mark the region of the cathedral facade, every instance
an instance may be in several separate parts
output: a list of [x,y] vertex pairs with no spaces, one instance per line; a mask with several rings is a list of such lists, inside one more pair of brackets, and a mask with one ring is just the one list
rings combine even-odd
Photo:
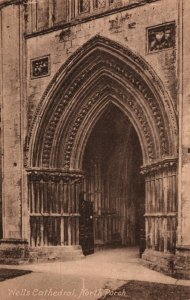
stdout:
[[143,263],[152,268],[181,277],[190,277],[190,102],[189,76],[190,62],[190,46],[189,42],[190,30],[190,2],[183,0],[52,0],[47,1],[33,0],[0,0],[0,40],[1,158],[0,248],[1,262],[14,263],[74,259],[93,252],[98,248],[121,245],[126,247],[138,246]]

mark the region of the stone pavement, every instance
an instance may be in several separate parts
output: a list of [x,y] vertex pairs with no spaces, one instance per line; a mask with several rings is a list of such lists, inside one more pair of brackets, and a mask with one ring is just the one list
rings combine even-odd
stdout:
[[[95,300],[117,288],[125,283],[129,280],[136,280],[169,284],[183,285],[190,286],[190,281],[186,280],[177,280],[173,278],[148,269],[141,264],[141,261],[138,257],[138,250],[134,248],[122,248],[120,249],[113,249],[96,252],[95,254],[88,256],[81,260],[66,262],[55,262],[39,264],[16,266],[6,266],[6,268],[15,268],[31,270],[34,271],[30,274],[1,282],[0,283],[0,300],[27,299],[48,300],[59,299],[72,300],[76,299],[85,300]],[[0,266],[0,267],[5,268],[5,266]]]

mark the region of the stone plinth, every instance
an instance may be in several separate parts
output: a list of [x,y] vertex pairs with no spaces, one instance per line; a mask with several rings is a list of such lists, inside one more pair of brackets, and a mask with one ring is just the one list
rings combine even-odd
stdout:
[[80,245],[70,246],[55,246],[33,247],[35,248],[29,247],[27,240],[15,239],[2,239],[0,242],[0,264],[14,264],[35,263],[55,261],[64,261],[75,260],[83,258],[84,256]]
[[146,249],[142,256],[142,260],[143,264],[151,269],[162,272],[168,275],[173,275],[173,268],[174,254],[170,253],[166,253],[148,249]]
[[0,242],[0,263],[3,264],[18,264],[27,263],[29,258],[28,244],[27,240],[17,239],[1,239]]
[[55,261],[64,261],[75,260],[79,259],[84,258],[84,256],[82,252],[81,246],[77,245],[75,246],[49,246],[30,248],[29,251],[29,263],[35,263]]
[[190,280],[190,245],[188,246],[178,246],[174,261],[174,271],[175,277],[179,278],[188,279]]

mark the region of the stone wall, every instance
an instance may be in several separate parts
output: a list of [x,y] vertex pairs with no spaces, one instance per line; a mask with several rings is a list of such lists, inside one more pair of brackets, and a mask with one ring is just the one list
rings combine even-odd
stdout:
[[190,178],[189,174],[190,166],[190,90],[189,86],[190,76],[190,52],[189,39],[190,29],[189,25],[190,3],[186,1],[180,1],[179,26],[179,30],[178,34],[179,44],[178,69],[179,73],[178,82],[179,106],[179,174],[178,185],[179,189],[178,200],[178,244],[174,264],[174,270],[177,277],[190,279],[190,234],[189,236],[190,228]]
[[181,24],[180,28],[181,28],[179,39],[180,37],[180,60],[179,65],[180,69],[179,86],[179,98],[180,120],[179,124],[180,128],[180,143],[179,148],[180,154],[179,185],[179,245],[190,245],[190,223],[189,219],[190,213],[190,178],[189,174],[190,166],[190,90],[189,86],[190,76],[190,56],[189,33],[190,35],[189,26],[189,22],[190,4],[183,0],[183,5],[181,8],[181,12],[180,20]]

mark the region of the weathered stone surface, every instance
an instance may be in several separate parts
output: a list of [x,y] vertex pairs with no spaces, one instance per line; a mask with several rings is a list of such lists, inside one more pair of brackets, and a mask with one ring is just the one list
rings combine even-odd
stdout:
[[42,247],[30,248],[29,251],[29,257],[28,262],[31,263],[49,262],[52,261],[61,261],[76,260],[84,258],[81,247],[79,246],[51,246],[47,247]]
[[81,249],[80,245],[72,246],[59,246],[39,247],[31,248],[26,240],[14,239],[4,239],[0,241],[0,264],[20,264],[35,263],[55,261],[62,261],[75,260],[82,259],[84,256]]
[[174,255],[169,253],[160,252],[148,249],[146,249],[144,253],[142,255],[142,263],[146,266],[154,270],[163,272],[164,273],[169,275],[173,275],[173,265]]
[[190,279],[190,246],[180,246],[182,247],[177,247],[176,256],[175,254],[174,263],[174,273],[175,277],[180,278],[186,279]]
[[26,240],[18,239],[4,239],[0,240],[0,263],[3,264],[18,264],[27,263],[29,258],[28,243]]

